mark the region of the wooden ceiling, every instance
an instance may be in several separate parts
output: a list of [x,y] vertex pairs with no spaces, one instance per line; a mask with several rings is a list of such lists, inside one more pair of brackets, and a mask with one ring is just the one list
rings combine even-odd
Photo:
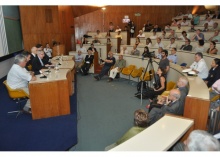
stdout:
[[74,19],[76,17],[78,17],[85,14],[96,11],[97,10],[101,9],[101,7],[91,6],[72,6],[73,15]]

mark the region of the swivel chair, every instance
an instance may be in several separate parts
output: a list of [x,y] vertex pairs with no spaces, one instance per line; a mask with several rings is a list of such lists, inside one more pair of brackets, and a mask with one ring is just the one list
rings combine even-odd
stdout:
[[24,90],[20,89],[13,89],[8,86],[10,85],[8,85],[6,80],[3,82],[6,87],[7,91],[8,91],[9,97],[16,101],[17,106],[18,104],[19,110],[15,111],[12,111],[8,112],[8,114],[13,113],[17,113],[16,118],[21,114],[23,113],[22,106],[21,107],[21,102],[25,100],[22,100],[20,99],[29,98],[29,96]]
[[[220,94],[218,94],[209,100],[212,102],[214,102],[220,99]],[[212,88],[209,88],[210,93],[212,90]]]

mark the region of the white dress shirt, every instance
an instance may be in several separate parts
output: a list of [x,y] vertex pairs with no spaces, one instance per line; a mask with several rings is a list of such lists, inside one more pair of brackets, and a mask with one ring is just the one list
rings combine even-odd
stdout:
[[155,48],[159,48],[160,47],[164,48],[164,46],[162,42],[158,43],[160,44],[156,43],[154,46]]
[[208,77],[208,74],[209,70],[204,59],[202,59],[198,62],[195,62],[194,60],[194,62],[190,67],[190,68],[195,70],[199,72],[197,75],[202,79],[204,79]]

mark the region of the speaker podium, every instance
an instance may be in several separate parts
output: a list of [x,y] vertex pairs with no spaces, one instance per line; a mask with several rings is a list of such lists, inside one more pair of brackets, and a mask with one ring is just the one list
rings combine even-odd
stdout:
[[53,50],[52,57],[63,55],[67,54],[65,52],[65,45],[57,45],[55,46],[54,46],[52,50]]

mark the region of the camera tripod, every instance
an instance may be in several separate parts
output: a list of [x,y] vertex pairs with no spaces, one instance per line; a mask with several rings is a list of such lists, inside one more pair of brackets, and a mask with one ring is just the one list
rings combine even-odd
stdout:
[[[141,104],[142,106],[143,92],[143,83],[146,81],[144,80],[147,70],[148,72],[149,67],[151,67],[151,70],[149,70],[150,81],[153,79],[151,78],[154,77],[154,82],[156,82],[156,78],[152,75],[154,75],[154,71],[155,73],[153,65],[152,57],[149,57],[149,60],[145,69],[142,79],[140,91],[141,99]],[[148,82],[147,85],[148,86],[149,86]]]

